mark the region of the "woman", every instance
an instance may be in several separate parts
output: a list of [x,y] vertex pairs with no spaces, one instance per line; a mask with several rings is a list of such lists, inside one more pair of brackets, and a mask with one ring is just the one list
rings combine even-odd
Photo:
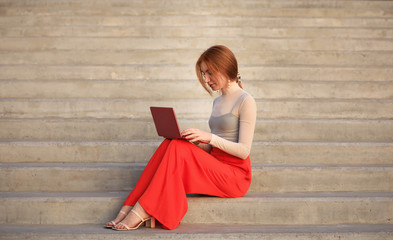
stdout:
[[150,223],[154,228],[156,219],[167,229],[174,229],[179,225],[188,208],[186,194],[191,193],[210,195],[220,197],[242,197],[247,191],[251,182],[251,169],[249,155],[252,143],[256,119],[256,107],[254,99],[242,89],[241,81],[235,56],[227,47],[219,45],[209,48],[201,55],[196,64],[196,74],[201,84],[211,95],[213,91],[220,91],[221,95],[214,100],[212,113],[209,122],[211,133],[196,129],[188,129],[181,132],[182,136],[187,140],[164,140],[151,158],[134,189],[129,195],[115,220],[107,223],[106,227],[116,230],[125,230],[136,229],[145,222]]

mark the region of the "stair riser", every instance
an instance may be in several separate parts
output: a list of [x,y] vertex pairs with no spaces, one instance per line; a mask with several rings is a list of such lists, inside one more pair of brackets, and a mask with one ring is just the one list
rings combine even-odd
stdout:
[[344,167],[284,167],[265,167],[253,169],[253,179],[250,192],[337,192],[393,192],[393,168],[382,168],[354,167],[350,168]]
[[[209,96],[197,80],[192,81],[186,80],[153,80],[133,81],[126,81],[58,81],[53,82],[43,81],[6,81],[0,82],[0,96],[4,98],[104,98],[112,99],[113,98],[144,99],[192,99],[196,98],[208,99]],[[381,82],[321,82],[275,81],[251,81],[245,83],[244,89],[251,94],[254,98],[273,99],[364,99],[393,99],[393,83]]]
[[[99,120],[74,120],[0,120],[0,139],[5,140],[45,140],[62,141],[66,140],[87,141],[103,140],[106,141],[118,141],[151,140],[160,140],[157,134],[154,124],[150,119],[145,121],[139,120],[113,120],[109,119]],[[256,141],[361,141],[379,141],[388,142],[393,141],[393,121],[310,121],[304,120],[290,121],[273,121],[267,120],[265,121],[257,121],[254,139]],[[196,120],[188,121],[179,119],[180,129],[197,128],[208,131],[208,125],[206,120]]]
[[3,26],[0,30],[0,35],[6,37],[110,37],[114,38],[135,37],[146,37],[155,36],[175,38],[190,38],[195,37],[195,32],[198,32],[198,36],[202,37],[227,38],[234,36],[248,38],[319,38],[322,36],[333,39],[337,37],[351,39],[389,39],[393,38],[393,30],[385,28],[385,29],[339,28],[288,28],[284,27],[274,28],[270,28],[266,26],[252,28],[238,27],[213,28],[209,27],[196,27],[190,28],[186,26],[174,28],[162,28],[154,26],[141,28],[141,27],[128,26],[120,27],[113,26],[109,27],[96,26],[92,27],[81,27],[75,26],[71,28],[64,26],[53,27],[49,26]]
[[[151,114],[149,110],[149,106],[157,106],[174,107],[177,118],[196,119],[209,119],[211,112],[211,108],[213,100],[209,99],[169,100],[153,100],[147,101],[137,100],[119,99],[115,100],[111,99],[76,99],[57,101],[59,100],[6,100],[0,101],[0,115],[4,118],[82,118],[131,118],[136,119],[140,118],[147,119],[151,118]],[[386,102],[375,100],[365,101],[360,104],[357,100],[349,101],[328,101],[276,100],[261,100],[257,102],[257,116],[266,119],[393,119],[393,111],[386,111],[386,109],[393,109],[393,102],[387,101]]]
[[[89,0],[81,2],[76,0],[50,2],[50,5],[46,0],[41,0],[30,2],[17,2],[10,0],[3,0],[0,6],[5,7],[13,7],[10,9],[26,9],[26,14],[35,9],[45,6],[45,9],[55,9],[60,12],[70,8],[74,9],[76,11],[92,11],[89,7],[93,9],[103,9],[98,13],[105,14],[105,10],[110,10],[110,8],[122,7],[137,8],[141,11],[146,8],[160,9],[162,8],[174,11],[177,9],[183,10],[188,10],[192,7],[199,8],[213,8],[217,7],[233,9],[233,5],[240,3],[236,0],[222,1],[205,1],[185,2],[181,0],[169,0],[164,2],[156,0],[147,2],[139,1],[113,0],[108,2],[106,1],[99,1]],[[259,10],[287,8],[292,9],[304,9],[311,10],[314,8],[320,9],[320,15],[325,11],[321,10],[331,10],[331,8],[340,11],[340,9],[345,8],[342,10],[352,10],[356,9],[361,10],[386,10],[392,8],[392,4],[388,1],[339,1],[335,2],[325,1],[306,1],[294,2],[290,0],[279,1],[269,0],[261,0],[257,1],[245,1],[241,3],[242,9],[257,9]],[[128,12],[126,11],[120,13],[126,14]]]
[[[31,38],[8,38],[0,39],[0,51],[35,51],[58,50],[94,50],[98,49],[103,50],[150,50],[154,49],[158,50],[167,49],[191,49],[189,48],[203,49],[216,43],[219,39],[203,38],[194,39],[192,38],[187,39],[177,38],[108,38],[106,39],[98,38]],[[232,51],[247,50],[263,51],[272,49],[285,50],[323,51],[393,51],[393,42],[390,40],[336,39],[242,39],[230,39],[224,38],[219,40],[221,44],[229,46],[238,46]]]
[[[309,8],[290,8],[294,6],[282,6],[275,4],[281,7],[291,7],[287,9],[274,8],[271,4],[259,4],[255,2],[248,8],[233,8],[225,2],[218,6],[215,4],[196,4],[192,7],[183,5],[178,1],[176,1],[177,8],[167,7],[170,5],[162,5],[158,3],[150,7],[146,8],[148,4],[141,6],[137,4],[128,4],[120,7],[114,4],[108,8],[108,6],[100,6],[96,4],[94,8],[89,8],[89,5],[82,8],[79,6],[84,4],[73,5],[61,6],[58,4],[49,6],[45,8],[39,5],[29,7],[27,6],[15,6],[4,11],[4,16],[29,16],[33,15],[38,16],[56,16],[60,15],[65,16],[73,15],[86,16],[133,16],[156,15],[162,16],[191,15],[197,15],[194,8],[198,7],[202,16],[208,15],[223,16],[228,16],[239,15],[251,17],[255,16],[264,17],[313,17],[350,18],[348,17],[359,18],[363,17],[366,18],[385,18],[393,16],[392,11],[383,11],[375,9],[372,11],[360,8],[336,9],[332,10],[320,5],[314,6],[309,6]],[[374,7],[380,8],[380,4]],[[234,1],[232,4],[236,4]],[[214,7],[219,7],[218,9]]]
[[[391,214],[387,209],[393,208],[393,200],[388,198],[376,198],[366,199],[354,197],[346,198],[293,198],[285,199],[272,197],[256,199],[252,198],[229,199],[215,198],[189,198],[189,209],[182,222],[195,224],[200,223],[240,224],[283,225],[318,224],[391,224]],[[48,198],[44,197],[38,198],[0,198],[0,206],[2,212],[0,224],[84,224],[89,223],[102,224],[114,218],[126,196],[121,197],[91,198]]]
[[[0,154],[2,163],[60,163],[64,162],[73,163],[103,163],[114,162],[123,163],[146,163],[150,158],[158,146],[161,141],[150,141],[148,142],[55,142],[38,142],[34,143],[26,142],[20,142],[0,143]],[[340,165],[381,164],[391,164],[393,148],[393,144],[341,144],[327,143],[315,144],[301,143],[297,144],[293,143],[265,143],[255,142],[252,148],[251,155],[251,160],[253,164],[332,164]]]
[[0,25],[5,26],[34,26],[38,25],[43,26],[130,26],[148,27],[157,26],[169,26],[173,27],[190,26],[209,26],[217,28],[224,27],[239,27],[243,26],[254,27],[264,27],[268,26],[273,27],[335,27],[339,28],[348,27],[361,27],[391,28],[393,19],[389,18],[337,18],[319,17],[317,22],[315,18],[301,17],[296,18],[290,17],[285,17],[277,18],[271,17],[245,16],[240,18],[231,16],[217,16],[213,15],[209,16],[200,15],[186,16],[56,16],[56,19],[51,16],[36,16],[5,16],[0,19]]
[[[142,65],[147,64],[162,65],[194,65],[199,56],[207,47],[196,50],[170,50],[114,51],[58,51],[54,50],[50,51],[8,52],[0,52],[0,63],[5,65],[9,64],[54,65]],[[368,51],[360,52],[326,51],[278,51],[267,50],[265,51],[247,51],[235,52],[238,62],[244,65],[249,65],[298,66],[311,65],[323,67],[339,66],[356,67],[363,66],[384,67],[393,65],[393,53],[388,51],[382,52],[372,52]]]
[[[126,66],[48,66],[0,65],[0,69],[1,73],[0,78],[2,80],[27,80],[25,84],[32,84],[27,82],[34,80],[43,81],[47,84],[52,85],[54,80],[59,81],[82,80],[141,80],[145,81],[150,80],[149,83],[166,80],[183,80],[197,81],[194,64],[188,66],[176,65],[172,65],[169,69],[167,65],[159,66],[140,65],[136,66],[131,65]],[[261,81],[276,81],[280,80],[293,81],[329,81],[334,82],[338,81],[356,82],[376,82],[381,81],[388,82],[392,81],[393,69],[388,66],[381,68],[374,68],[370,66],[366,68],[358,67],[342,67],[338,66],[334,67],[294,66],[248,66],[243,63],[239,65],[240,71],[245,89],[248,89],[248,85],[254,80]],[[13,81],[14,85],[19,83],[17,81]],[[123,84],[119,81],[118,84]]]
[[301,144],[281,144],[269,143],[265,145],[261,144],[254,144],[251,153],[251,159],[252,163],[271,164],[335,164],[339,165],[364,164],[392,164],[392,159],[393,145],[353,144],[324,144],[308,145],[307,143]]
[[[372,200],[366,201],[363,199],[322,199],[286,199],[282,202],[277,199],[260,199],[260,201],[248,201],[246,198],[241,200],[237,205],[233,199],[228,199],[227,202],[222,202],[221,199],[215,199],[209,204],[199,201],[189,201],[190,205],[189,213],[184,217],[184,223],[202,222],[213,223],[217,223],[232,222],[248,224],[271,224],[275,225],[304,224],[343,224],[348,223],[363,224],[370,221],[375,224],[386,223],[391,223],[391,214],[386,211],[386,209],[392,209],[393,203],[389,200],[382,200],[377,202]],[[208,212],[201,211],[202,208]]]
[[10,163],[14,162],[25,163],[55,162],[80,163],[92,163],[96,162],[107,163],[123,162],[124,163],[135,163],[140,162],[144,163],[148,161],[160,143],[159,141],[150,141],[148,142],[127,142],[99,143],[95,142],[91,143],[55,143],[51,142],[41,143],[0,143],[0,154],[2,163]]
[[[81,192],[94,192],[127,191],[131,190],[135,185],[144,169],[144,165],[100,165],[92,164],[88,166],[84,165],[78,165],[71,167],[64,165],[34,167],[11,165],[13,166],[2,165],[0,179],[0,191],[8,192],[12,192],[16,191],[21,192],[66,192],[70,191]],[[386,192],[393,191],[393,187],[391,183],[393,180],[393,168],[389,167],[295,167],[285,165],[280,167],[264,166],[266,167],[253,167],[253,178],[251,187],[249,192],[273,192],[277,193],[286,192],[348,192],[352,191],[359,192]]]

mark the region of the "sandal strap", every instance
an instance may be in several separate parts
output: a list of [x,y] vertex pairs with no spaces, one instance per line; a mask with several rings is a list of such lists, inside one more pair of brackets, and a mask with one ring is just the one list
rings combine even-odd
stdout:
[[121,222],[117,224],[120,225],[124,227],[128,230],[132,229],[130,228],[125,224],[122,222]]
[[130,211],[132,212],[141,219],[142,222],[146,220],[144,219],[139,215],[141,214],[139,214],[133,209]]
[[125,215],[127,215],[127,213],[121,210],[119,213]]

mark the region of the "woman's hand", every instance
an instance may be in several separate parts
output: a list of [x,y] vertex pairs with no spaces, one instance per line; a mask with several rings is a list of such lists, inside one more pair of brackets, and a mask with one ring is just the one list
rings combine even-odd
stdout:
[[184,138],[192,143],[202,142],[203,143],[210,143],[212,136],[212,134],[208,132],[203,131],[199,129],[195,129],[191,128],[192,129],[187,129],[181,132],[182,137],[184,137]]

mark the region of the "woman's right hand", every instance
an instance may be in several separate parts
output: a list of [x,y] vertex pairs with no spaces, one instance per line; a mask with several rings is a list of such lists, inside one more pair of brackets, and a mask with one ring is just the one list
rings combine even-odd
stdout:
[[210,143],[212,136],[212,134],[208,132],[199,129],[191,128],[189,129],[187,129],[181,132],[182,137],[184,137],[184,138],[192,143],[202,142],[203,143]]

